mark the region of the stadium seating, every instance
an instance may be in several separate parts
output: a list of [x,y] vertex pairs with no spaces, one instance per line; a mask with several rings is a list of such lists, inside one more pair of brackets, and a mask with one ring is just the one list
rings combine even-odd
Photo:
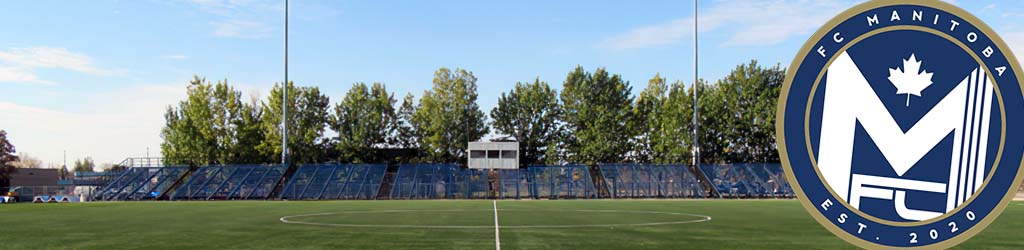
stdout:
[[449,184],[451,192],[447,194],[448,198],[457,199],[481,199],[494,198],[489,189],[490,184],[489,179],[489,171],[476,169],[462,169],[455,173],[453,180],[450,185]]
[[641,164],[600,164],[599,168],[605,181],[604,182],[612,198],[705,198],[705,192],[697,180],[685,165],[663,165]]
[[781,165],[777,164],[747,164],[757,178],[759,194],[767,196],[791,196],[793,192],[784,176]]
[[307,164],[300,166],[290,179],[281,194],[280,199],[299,200],[345,199],[372,199],[376,197],[386,170],[386,165],[382,164]]
[[273,188],[281,178],[286,168],[280,165],[214,165],[201,167],[179,186],[170,199],[175,200],[210,200],[267,199]]
[[499,198],[506,199],[524,199],[533,198],[531,190],[531,182],[528,174],[519,169],[499,169],[501,170],[496,170],[498,179],[498,189],[497,191]]
[[596,198],[595,188],[586,167],[581,165],[557,166],[533,166],[523,169],[490,170],[462,169],[456,164],[406,164],[399,167],[398,174],[390,194],[390,199],[482,199],[499,198],[518,199],[541,198],[557,199],[576,198]]
[[745,197],[793,197],[793,192],[789,184],[783,176],[781,165],[777,164],[723,164],[721,165],[701,165],[700,169],[707,177],[715,189],[724,197],[732,197],[736,198]]
[[136,167],[134,168],[129,168],[121,173],[115,180],[111,182],[94,195],[94,200],[102,200],[106,201],[121,200],[143,200],[159,198],[163,194],[176,182],[182,178],[188,171],[188,167]]
[[488,198],[488,176],[485,170],[462,170],[457,164],[404,164],[399,166],[398,173],[391,191],[390,199],[461,199]]
[[[143,200],[167,197],[173,200],[223,200],[276,198],[290,200],[379,199],[580,199],[603,198],[704,198],[708,192],[699,180],[706,176],[714,190],[725,198],[793,197],[793,190],[784,177],[781,164],[740,164],[702,165],[693,172],[685,165],[627,164],[600,164],[593,168],[583,165],[562,165],[558,166],[534,165],[519,169],[484,170],[463,168],[456,164],[403,164],[389,170],[386,164],[304,164],[296,167],[290,177],[285,176],[287,168],[282,165],[215,165],[200,167],[189,174],[188,167],[146,167],[128,168],[93,195],[94,200]],[[39,202],[49,202],[49,196]]]
[[527,184],[531,198],[564,199],[593,198],[597,198],[597,193],[587,167],[583,165],[566,165],[562,166],[530,166],[525,169],[522,169],[520,174],[526,174]]

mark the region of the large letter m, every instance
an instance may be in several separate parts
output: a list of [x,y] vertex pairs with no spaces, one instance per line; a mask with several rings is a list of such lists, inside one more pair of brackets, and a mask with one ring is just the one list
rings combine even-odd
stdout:
[[[850,56],[844,51],[829,67],[827,73],[817,163],[821,175],[836,194],[858,209],[862,197],[892,200],[899,215],[907,220],[926,220],[950,211],[970,197],[983,183],[993,89],[982,69],[976,69],[956,86],[907,131],[903,131],[881,101]],[[851,173],[853,154],[855,129],[858,122],[863,127],[896,174],[897,178],[855,174]],[[949,181],[945,183],[923,181],[900,178],[950,133],[953,134],[953,149],[950,156]],[[905,203],[906,190],[941,193],[946,193],[947,199],[945,211],[929,211],[908,209]],[[944,166],[936,169],[943,172]]]

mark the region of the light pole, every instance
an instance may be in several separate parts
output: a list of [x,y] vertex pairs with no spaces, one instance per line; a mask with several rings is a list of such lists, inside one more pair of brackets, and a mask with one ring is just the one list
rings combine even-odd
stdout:
[[694,76],[693,85],[693,118],[692,159],[694,167],[699,167],[700,157],[700,147],[698,143],[698,132],[699,128],[698,119],[698,95],[699,91],[698,74],[698,31],[697,0],[693,0],[693,21],[694,25],[693,42],[693,72]]
[[288,0],[285,0],[284,41],[284,79],[282,95],[282,147],[281,164],[284,165],[288,164],[288,135],[287,124],[288,118],[287,114],[288,94],[288,21]]

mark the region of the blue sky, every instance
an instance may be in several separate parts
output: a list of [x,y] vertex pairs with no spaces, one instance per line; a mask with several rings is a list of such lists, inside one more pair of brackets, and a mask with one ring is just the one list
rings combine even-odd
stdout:
[[[274,83],[282,80],[283,1],[243,0],[130,1],[33,1],[4,3],[0,24],[0,128],[8,131],[10,140],[23,152],[42,159],[45,164],[60,164],[65,149],[69,160],[92,155],[100,163],[116,163],[128,156],[157,155],[164,110],[184,97],[184,87],[193,74],[213,80],[225,79],[250,95],[263,97]],[[560,88],[566,73],[579,64],[591,71],[599,66],[624,76],[638,93],[656,72],[672,80],[692,80],[692,1],[329,1],[295,0],[291,2],[290,79],[298,84],[319,86],[336,103],[353,82],[384,82],[398,99],[410,92],[418,96],[431,85],[432,72],[441,67],[466,68],[479,78],[479,103],[488,113],[500,95],[518,82],[538,78]],[[788,64],[809,34],[837,13],[857,3],[852,1],[825,0],[817,1],[700,1],[700,77],[713,81],[726,74],[737,65],[755,58],[765,65]],[[1024,26],[1016,24],[1024,18],[1024,8],[1016,1],[954,1],[992,26],[1019,54],[1024,53]]]

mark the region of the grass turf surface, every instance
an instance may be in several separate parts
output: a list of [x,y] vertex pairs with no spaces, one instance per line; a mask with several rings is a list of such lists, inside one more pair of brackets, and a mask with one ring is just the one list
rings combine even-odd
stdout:
[[[0,205],[0,249],[340,249],[494,249],[494,229],[492,205],[491,200],[443,201],[327,201],[305,202],[252,201],[202,202],[148,202]],[[502,249],[849,249],[853,248],[817,224],[795,200],[580,200],[576,201],[498,201]],[[964,249],[1024,249],[1024,202],[1013,202],[1000,217],[985,230],[958,247]],[[711,221],[687,224],[652,226],[613,226],[578,228],[508,228],[504,226],[644,223],[701,219],[683,215],[618,212],[574,212],[569,210],[618,210],[700,214],[713,217]],[[396,225],[452,225],[485,227],[462,229],[421,228],[377,228],[322,226],[281,223],[282,216],[346,211],[378,211],[370,213],[345,213],[293,218],[289,220],[322,223]],[[382,210],[435,210],[431,212],[379,212]]]

